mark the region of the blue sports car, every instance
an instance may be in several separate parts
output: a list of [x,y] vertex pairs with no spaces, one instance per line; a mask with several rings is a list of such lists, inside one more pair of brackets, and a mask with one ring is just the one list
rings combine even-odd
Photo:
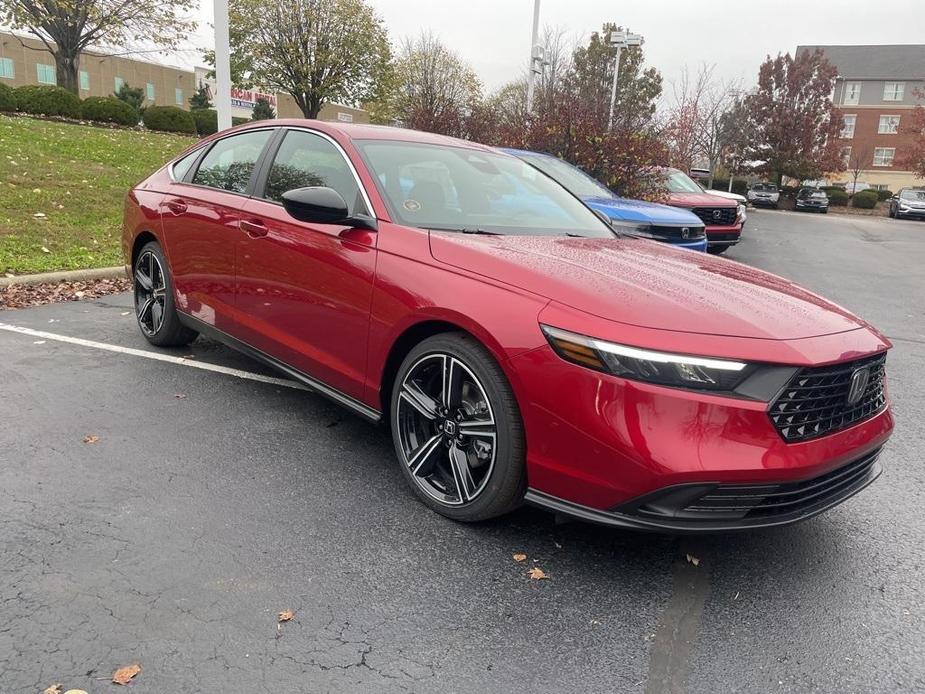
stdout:
[[579,169],[554,156],[531,151],[503,148],[505,152],[521,159],[555,180],[594,210],[606,216],[615,230],[635,236],[647,238],[694,250],[706,251],[707,243],[703,222],[691,211],[665,205],[618,197],[602,184]]

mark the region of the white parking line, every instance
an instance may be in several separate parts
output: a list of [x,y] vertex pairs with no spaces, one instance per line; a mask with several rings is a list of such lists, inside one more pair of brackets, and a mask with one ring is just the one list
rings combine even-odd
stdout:
[[36,338],[55,341],[122,354],[140,357],[234,376],[239,378],[271,384],[301,390],[310,390],[300,383],[286,379],[273,377],[195,360],[183,357],[179,357],[89,340],[21,327],[0,322],[0,330],[21,334]]

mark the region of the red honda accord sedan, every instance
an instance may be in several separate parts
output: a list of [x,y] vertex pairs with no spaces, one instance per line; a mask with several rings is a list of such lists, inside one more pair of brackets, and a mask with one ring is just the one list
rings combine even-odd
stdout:
[[735,263],[616,234],[576,198],[525,162],[477,144],[401,129],[282,119],[249,124],[207,138],[130,190],[125,209],[123,245],[141,333],[156,346],[183,345],[202,334],[222,341],[274,366],[368,419],[389,422],[400,470],[423,503],[450,518],[471,522],[503,514],[526,502],[602,524],[641,529],[700,532],[777,525],[804,519],[839,503],[872,482],[880,472],[877,458],[893,426],[886,393],[884,363],[890,343],[869,324],[787,280]]

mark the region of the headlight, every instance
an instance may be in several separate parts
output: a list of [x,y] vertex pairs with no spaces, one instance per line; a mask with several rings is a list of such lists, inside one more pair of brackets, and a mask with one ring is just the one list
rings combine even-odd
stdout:
[[737,208],[737,220],[745,219],[746,214],[746,207],[744,204],[740,203]]
[[624,378],[662,385],[691,389],[721,391],[732,391],[752,372],[753,366],[743,362],[653,351],[608,342],[545,325],[540,326],[555,351],[565,360]]
[[900,210],[907,210],[911,209],[910,207],[904,204],[900,204],[899,207]]
[[616,232],[636,236],[652,238],[651,228],[651,224],[642,222],[629,222],[621,219],[609,218],[610,225]]

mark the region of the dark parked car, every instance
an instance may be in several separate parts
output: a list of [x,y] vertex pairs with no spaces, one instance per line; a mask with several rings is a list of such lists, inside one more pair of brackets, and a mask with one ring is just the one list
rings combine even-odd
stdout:
[[925,189],[915,188],[903,188],[890,200],[889,215],[894,218],[912,218],[925,219]]
[[[600,217],[557,183],[520,159],[474,143],[403,129],[275,119],[248,124],[205,138],[130,190],[125,205],[122,251],[134,284],[136,321],[145,340],[162,347],[185,345],[201,334],[228,343],[366,418],[390,426],[400,473],[425,505],[457,521],[475,521],[503,514],[526,502],[607,525],[645,529],[712,531],[786,524],[820,513],[863,489],[881,473],[878,457],[893,428],[884,372],[889,341],[866,322],[794,283],[740,264],[615,233]],[[355,485],[374,485],[373,476],[353,479]],[[331,512],[363,514],[361,506]]]
[[815,188],[804,187],[799,190],[795,199],[795,211],[814,211],[827,213],[829,205],[829,200],[825,191]]

